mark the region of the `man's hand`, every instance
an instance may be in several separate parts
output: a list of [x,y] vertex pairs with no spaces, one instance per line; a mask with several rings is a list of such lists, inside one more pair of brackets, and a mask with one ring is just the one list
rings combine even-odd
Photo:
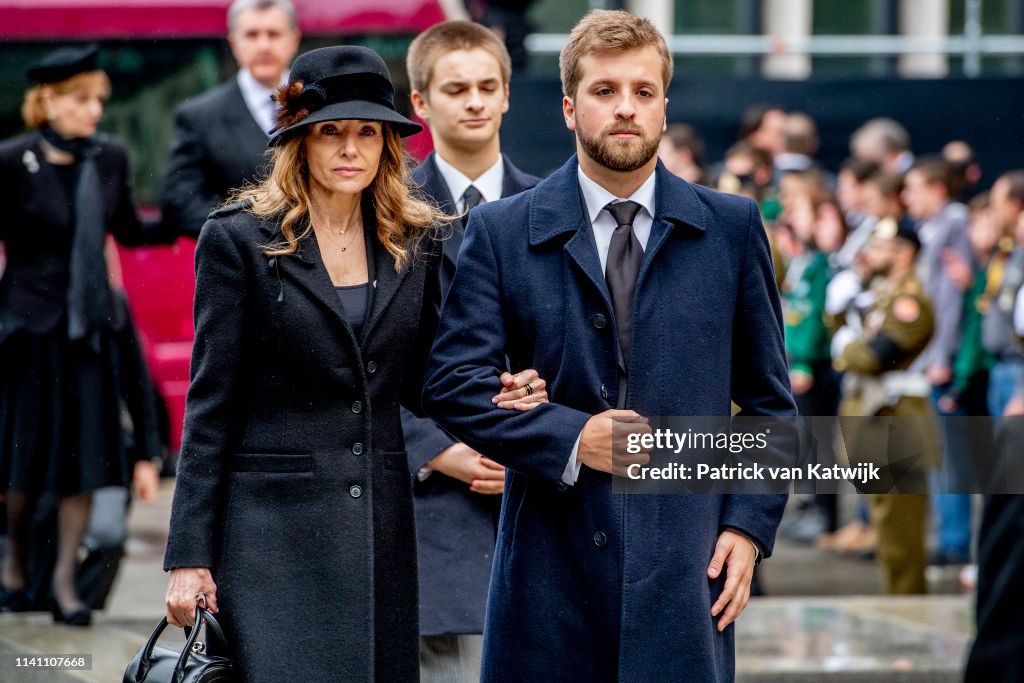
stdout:
[[750,595],[750,585],[752,580],[756,556],[756,551],[751,541],[742,534],[726,529],[719,536],[713,556],[707,570],[708,577],[713,579],[718,578],[724,567],[726,574],[726,580],[722,593],[711,609],[711,616],[715,617],[724,610],[722,617],[718,622],[717,628],[721,632],[740,615],[747,605]]
[[646,465],[650,459],[647,448],[636,454],[627,453],[627,447],[629,434],[636,433],[642,434],[651,433],[648,419],[631,410],[620,410],[612,409],[593,416],[585,424],[582,430],[576,460],[590,468],[620,476],[627,476],[628,467],[633,464]]
[[430,460],[427,467],[467,484],[472,492],[492,495],[503,493],[505,478],[505,467],[477,452],[463,443],[455,443]]
[[499,378],[502,385],[501,392],[492,398],[492,402],[502,409],[513,409],[521,411],[529,411],[541,403],[548,403],[548,395],[546,389],[546,383],[534,369],[528,369],[514,375],[509,372],[503,372]]

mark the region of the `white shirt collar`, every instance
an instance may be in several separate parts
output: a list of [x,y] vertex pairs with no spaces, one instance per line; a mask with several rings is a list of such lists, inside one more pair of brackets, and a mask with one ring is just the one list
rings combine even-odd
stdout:
[[[583,171],[578,165],[578,177],[591,224],[596,222],[600,213],[608,203],[624,200],[617,197],[591,179]],[[647,213],[648,217],[653,219],[655,198],[655,183],[656,173],[652,172],[640,187],[627,199],[638,203]]]
[[470,179],[435,152],[434,158],[440,173],[447,186],[456,205],[456,210],[460,212],[464,209],[462,197],[467,188],[472,184],[481,194],[484,202],[490,202],[501,198],[504,175],[503,158],[500,154],[495,164],[474,180]]
[[[603,272],[607,263],[607,257],[613,232],[616,228],[616,222],[608,211],[604,210],[608,203],[622,201],[585,175],[582,169],[578,167],[578,179],[592,230],[595,245]],[[642,248],[646,250],[652,229],[655,204],[655,183],[656,173],[652,172],[649,178],[627,199],[641,205],[642,209],[636,214],[633,224],[633,231]]]
[[[267,133],[275,126],[275,118],[276,106],[271,97],[275,90],[267,88],[253,77],[250,71],[246,68],[241,68],[237,76],[237,82],[246,105],[250,113],[259,126]],[[283,75],[280,85],[287,83],[288,75],[287,70]]]

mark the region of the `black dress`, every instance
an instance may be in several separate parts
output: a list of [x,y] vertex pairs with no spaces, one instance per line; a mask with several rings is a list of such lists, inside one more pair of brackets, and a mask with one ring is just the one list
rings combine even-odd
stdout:
[[[126,485],[131,477],[130,449],[135,457],[149,457],[155,442],[152,404],[146,406],[148,379],[141,365],[124,298],[115,292],[110,315],[95,344],[69,339],[66,306],[74,232],[74,199],[79,163],[63,166],[46,163],[38,135],[30,135],[0,144],[0,200],[6,211],[0,219],[0,238],[4,243],[7,262],[0,284],[0,489],[36,495],[46,492],[63,496],[113,485]],[[97,160],[107,229],[128,244],[142,244],[148,239],[135,213],[128,181],[127,157],[122,146],[110,139],[100,139]],[[122,410],[131,414],[132,434],[122,426]]]

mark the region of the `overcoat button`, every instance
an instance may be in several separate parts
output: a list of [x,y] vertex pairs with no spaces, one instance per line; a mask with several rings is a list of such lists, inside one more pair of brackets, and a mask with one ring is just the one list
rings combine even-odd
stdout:
[[355,401],[351,407],[352,412],[357,414],[361,412],[363,407],[361,401]]
[[362,488],[358,485],[352,485],[349,490],[350,496],[354,498],[359,498],[362,494]]
[[363,444],[359,442],[355,442],[352,446],[351,450],[354,455],[358,456],[362,454],[364,450]]
[[596,531],[593,537],[595,546],[599,548],[604,548],[607,544],[607,537],[605,533],[600,531]]
[[600,388],[600,392],[602,399],[608,400],[608,395],[609,395],[606,387],[603,383]]
[[366,364],[366,370],[368,374],[372,374],[376,372],[377,366],[376,362],[371,360]]
[[607,317],[602,314],[598,313],[593,316],[591,320],[594,327],[598,329],[603,329],[608,325],[608,321]]

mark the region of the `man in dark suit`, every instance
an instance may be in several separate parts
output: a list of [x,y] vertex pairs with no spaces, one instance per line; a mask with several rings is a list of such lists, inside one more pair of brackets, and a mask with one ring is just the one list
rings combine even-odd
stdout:
[[[478,681],[484,616],[499,504],[505,477],[505,468],[447,434],[428,418],[418,418],[404,410],[403,425],[414,483],[419,557],[421,660],[422,681]],[[513,195],[535,186],[540,179],[518,170],[500,151],[499,128],[509,104],[510,57],[504,45],[491,31],[473,22],[455,21],[435,25],[415,38],[407,55],[412,104],[418,116],[428,124],[435,150],[412,174],[423,193],[449,214],[466,214],[477,205]],[[451,224],[452,233],[444,247],[441,278],[445,292],[453,279],[464,227],[464,218]]]
[[[633,421],[620,429],[642,431],[649,416],[730,416],[731,400],[747,415],[791,417],[796,412],[789,388],[780,309],[766,237],[755,202],[686,183],[658,164],[656,153],[665,118],[672,61],[663,37],[649,22],[622,11],[594,11],[575,27],[560,57],[566,126],[576,133],[577,156],[530,191],[474,209],[427,370],[424,408],[443,428],[508,469],[485,625],[482,680],[643,681],[676,679],[730,681],[734,679],[734,620],[746,605],[755,561],[771,552],[786,495],[621,495],[612,490],[630,460],[612,459],[612,420]],[[546,381],[551,401],[524,413],[500,412],[490,403],[506,360],[511,368],[535,368]]]
[[211,210],[225,201],[231,191],[264,175],[268,160],[266,156],[268,134],[274,124],[274,104],[270,94],[287,81],[288,67],[298,50],[300,37],[294,8],[290,0],[235,0],[228,11],[228,42],[240,69],[236,77],[178,107],[174,114],[175,135],[161,193],[161,205],[166,225],[181,233],[196,236]]

